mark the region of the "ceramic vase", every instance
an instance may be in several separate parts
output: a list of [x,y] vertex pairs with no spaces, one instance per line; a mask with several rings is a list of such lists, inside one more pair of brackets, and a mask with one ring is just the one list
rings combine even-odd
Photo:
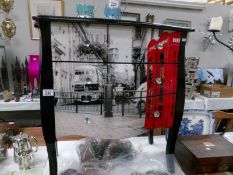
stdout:
[[29,55],[28,71],[28,75],[29,83],[31,87],[31,89],[32,95],[33,95],[35,87],[35,81],[36,79],[38,89],[39,87],[40,81],[39,83],[40,77],[40,56],[35,54],[31,54],[33,55]]

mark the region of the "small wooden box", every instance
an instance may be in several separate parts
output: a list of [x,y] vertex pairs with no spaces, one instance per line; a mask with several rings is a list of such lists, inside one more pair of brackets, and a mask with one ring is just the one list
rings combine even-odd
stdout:
[[223,137],[218,135],[203,135],[201,136],[193,136],[179,137],[177,140],[175,150],[175,156],[184,172],[188,175],[205,173],[226,172],[233,172],[233,144],[228,141]]

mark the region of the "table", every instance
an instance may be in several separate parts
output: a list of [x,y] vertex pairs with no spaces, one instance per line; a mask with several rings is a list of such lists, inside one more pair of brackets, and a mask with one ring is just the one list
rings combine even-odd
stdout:
[[[28,127],[26,128],[21,128],[20,131],[29,135],[29,136],[33,136],[37,138],[38,142],[38,145],[41,146],[45,146],[45,143],[43,135],[42,128],[40,127]],[[60,141],[71,141],[76,140],[76,141],[81,139],[84,138],[84,137],[76,135],[67,135],[69,136],[65,136],[57,138],[59,142]]]
[[202,110],[210,111],[211,110],[222,110],[233,109],[233,98],[210,98],[203,96],[199,94],[197,94],[194,100],[189,99],[185,99],[185,105],[184,109],[187,110],[193,109]]
[[222,110],[233,109],[233,98],[210,98],[200,95],[198,95],[197,98],[200,99],[204,100],[205,108],[206,111],[213,110]]
[[[170,174],[179,175],[184,175],[178,163],[173,155],[165,155],[165,149],[166,141],[164,136],[154,136],[154,145],[149,145],[148,142],[147,137],[134,137],[129,139],[137,150],[138,155],[133,161],[129,162],[119,162],[120,166],[114,167],[109,175],[117,175],[122,174],[126,175],[131,172],[136,170],[142,172],[147,171],[152,169],[156,169],[160,168],[162,170],[172,172],[174,172]],[[59,171],[63,171],[65,167],[73,168],[77,168],[79,163],[79,159],[76,150],[79,145],[84,142],[84,139],[77,141],[58,141],[58,163]],[[34,156],[34,162],[37,168],[43,169],[43,175],[49,175],[48,169],[49,169],[48,165],[46,147],[41,145],[38,152]],[[8,158],[0,163],[0,175],[5,175],[6,172],[18,170],[18,165],[14,161],[13,155],[13,151],[11,148],[8,152]],[[225,133],[224,137],[232,143],[233,143],[233,132],[228,132],[230,133]]]
[[24,96],[20,98],[20,102],[16,102],[13,100],[9,102],[4,102],[4,100],[0,100],[0,111],[31,111],[40,110],[40,99],[35,99],[32,101],[30,101],[26,100],[26,96]]
[[186,98],[185,101],[184,111],[185,110],[205,110],[205,102],[202,98],[198,97],[195,97],[195,99],[190,99]]
[[[198,94],[199,95],[196,95],[195,99],[190,99],[186,98],[185,100],[185,104],[184,109],[187,110],[197,109],[198,110],[218,110],[233,109],[233,98],[208,98]],[[16,102],[13,100],[9,102],[4,102],[4,100],[0,100],[0,111],[27,111],[40,110],[40,100],[38,99],[34,99],[34,101],[22,101],[25,100],[25,96],[24,96],[20,98],[20,102]]]

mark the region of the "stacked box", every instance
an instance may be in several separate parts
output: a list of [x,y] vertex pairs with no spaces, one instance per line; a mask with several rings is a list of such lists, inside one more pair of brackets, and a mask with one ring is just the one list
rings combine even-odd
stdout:
[[192,98],[194,93],[198,92],[197,91],[197,86],[199,85],[199,81],[198,83],[196,76],[199,62],[199,58],[195,57],[190,57],[185,59],[185,82],[186,86],[185,93],[186,97]]

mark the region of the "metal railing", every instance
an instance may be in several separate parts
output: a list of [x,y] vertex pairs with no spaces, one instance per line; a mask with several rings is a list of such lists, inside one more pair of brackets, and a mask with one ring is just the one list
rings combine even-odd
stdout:
[[[96,91],[94,92],[55,92],[55,109],[56,111],[60,111],[80,113],[91,113],[98,114],[102,115],[104,110],[104,103],[105,99],[104,98],[104,92],[102,91]],[[145,109],[146,95],[146,91],[126,90],[124,90],[120,92],[113,92],[112,104],[108,104],[112,106],[113,113],[121,114],[122,117],[129,115],[133,116],[131,115],[142,117],[143,114]]]

